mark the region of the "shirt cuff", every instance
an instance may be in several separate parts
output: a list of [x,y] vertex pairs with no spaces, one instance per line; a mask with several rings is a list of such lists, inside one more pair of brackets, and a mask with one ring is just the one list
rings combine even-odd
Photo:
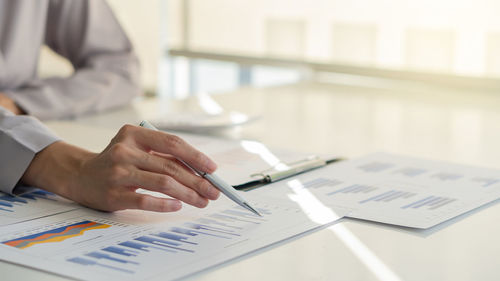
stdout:
[[54,142],[60,139],[38,120],[29,116],[16,116],[8,112],[4,109],[0,107],[0,154],[2,157],[0,161],[0,190],[12,194],[16,186],[37,153]]

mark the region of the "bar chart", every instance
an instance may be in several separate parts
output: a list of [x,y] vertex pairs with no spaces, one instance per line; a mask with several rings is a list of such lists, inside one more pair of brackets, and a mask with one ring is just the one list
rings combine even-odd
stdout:
[[0,212],[15,212],[15,207],[30,204],[31,202],[35,202],[41,199],[41,200],[58,201],[55,199],[56,195],[55,194],[42,190],[37,190],[17,196],[12,196],[14,195],[0,193]]
[[314,189],[322,187],[333,187],[343,183],[342,181],[336,179],[332,179],[320,177],[303,183],[302,184],[304,188],[309,188]]
[[[238,206],[214,212],[193,221],[187,221],[177,225],[172,225],[149,231],[142,231],[134,235],[129,236],[126,240],[121,239],[114,244],[66,258],[66,262],[100,269],[106,271],[113,271],[117,273],[136,274],[142,263],[160,258],[171,266],[187,260],[198,257],[200,251],[205,252],[211,249],[219,249],[237,241],[241,241],[247,231],[265,224],[270,220],[265,217],[259,217]],[[258,208],[259,212],[268,215],[273,214],[270,210],[263,208]]]
[[364,204],[371,201],[374,202],[390,202],[399,198],[404,199],[412,197],[418,194],[414,193],[401,191],[392,190],[389,190],[380,194],[363,200],[358,203],[363,204]]
[[430,210],[435,210],[453,202],[458,201],[455,199],[446,197],[434,196],[428,196],[424,198],[413,202],[407,205],[402,206],[401,209],[413,208],[414,209],[427,207]]
[[18,196],[2,193],[0,191],[0,226],[24,221],[48,215],[64,212],[75,209],[80,208],[77,204],[73,203],[54,194],[43,190],[36,189],[32,191]]

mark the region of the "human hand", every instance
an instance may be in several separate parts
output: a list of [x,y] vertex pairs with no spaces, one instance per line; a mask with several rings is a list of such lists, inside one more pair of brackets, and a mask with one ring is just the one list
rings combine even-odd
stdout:
[[[204,207],[208,204],[208,200],[218,199],[219,191],[206,180],[197,175],[176,159],[181,159],[201,171],[211,173],[216,169],[215,163],[202,153],[192,147],[179,137],[165,133],[125,124],[107,146],[100,154],[91,153],[63,142],[56,142],[40,152],[32,162],[22,179],[23,183],[43,188],[89,207],[106,211],[113,211],[125,209],[139,209],[162,212],[176,211],[180,209],[182,201],[197,207]],[[160,192],[173,198],[161,198],[135,192],[139,188]]]
[[23,110],[21,110],[13,100],[4,94],[0,92],[0,106],[1,106],[12,112],[17,115],[19,115],[24,113]]

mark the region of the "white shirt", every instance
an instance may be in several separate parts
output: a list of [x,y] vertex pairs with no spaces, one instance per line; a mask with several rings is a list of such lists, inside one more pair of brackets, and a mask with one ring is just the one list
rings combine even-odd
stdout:
[[[0,91],[14,100],[29,116],[15,116],[0,106],[0,190],[11,193],[32,160],[35,154],[58,139],[38,119],[68,118],[123,105],[139,94],[138,77],[138,63],[130,42],[107,4],[101,0],[0,0]],[[56,77],[41,80],[37,76],[37,66],[40,49],[43,44],[69,60],[75,69],[74,73],[69,77]]]

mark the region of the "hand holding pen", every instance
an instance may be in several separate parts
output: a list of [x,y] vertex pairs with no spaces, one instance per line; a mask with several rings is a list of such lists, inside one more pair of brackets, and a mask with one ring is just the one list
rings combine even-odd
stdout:
[[[36,155],[22,180],[23,184],[42,188],[92,208],[105,211],[113,211],[127,209],[140,209],[161,212],[170,212],[179,210],[182,206],[181,201],[200,208],[206,207],[209,201],[219,198],[220,192],[209,181],[197,175],[177,159],[181,159],[199,171],[205,173],[211,173],[215,171],[216,165],[209,157],[197,150],[177,136],[130,125],[124,125],[113,138],[107,147],[101,153],[94,153],[69,144],[62,141],[55,142]],[[139,188],[166,194],[172,198],[162,198],[135,192]]]

